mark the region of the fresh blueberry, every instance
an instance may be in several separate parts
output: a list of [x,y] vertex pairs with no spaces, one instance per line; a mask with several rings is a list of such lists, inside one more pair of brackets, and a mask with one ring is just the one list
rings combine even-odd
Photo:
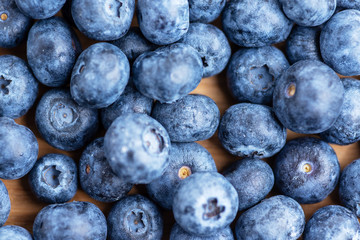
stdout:
[[[6,187],[4,183],[0,180],[0,226],[5,225],[3,224],[7,221],[10,211],[11,205],[9,195]],[[0,235],[1,235],[1,231],[0,230]],[[1,122],[1,117],[0,120]],[[0,135],[1,137],[1,133]],[[1,240],[1,236],[0,237]]]
[[189,7],[190,21],[193,22],[197,22],[208,23],[213,21],[219,17],[225,6],[226,1],[224,0],[188,0],[189,2]]
[[320,61],[312,60],[304,60],[295,63],[285,71],[276,82],[273,97],[273,109],[282,124],[287,128],[295,132],[310,134],[319,133],[328,129],[333,125],[340,113],[343,102],[344,88],[340,79],[332,69]]
[[232,231],[230,227],[226,227],[222,230],[210,236],[203,237],[190,234],[183,230],[179,225],[175,223],[171,230],[170,239],[171,240],[219,240],[234,240],[233,232]]
[[68,151],[76,150],[84,146],[88,142],[90,141],[97,131],[98,127],[98,114],[97,110],[80,106],[72,100],[69,89],[52,89],[45,93],[41,99],[36,109],[35,120],[37,128],[44,139],[47,143],[56,148]]
[[25,126],[19,125],[12,119],[5,117],[0,117],[0,149],[2,149],[0,156],[0,178],[7,179],[18,179],[22,177],[28,173],[34,165],[37,159],[38,153],[39,148],[37,140],[35,136],[31,130]]
[[272,189],[274,185],[274,176],[273,172],[271,168],[266,162],[256,158],[245,158],[245,159],[237,161],[225,170],[223,174],[228,181],[233,185],[237,192],[239,197],[239,212],[253,206],[266,197],[266,196]]
[[148,52],[141,55],[137,58],[132,67],[133,81],[137,89],[146,96],[157,100],[161,102],[170,103],[175,101],[185,96],[197,87],[201,80],[203,73],[203,64],[199,53],[192,47],[186,44],[180,43],[176,43],[171,45],[159,48],[152,52]]
[[117,47],[108,43],[97,43],[92,45],[81,53],[77,60],[72,73],[70,87],[72,97],[79,105],[94,108],[103,108],[108,106],[115,102],[120,96],[124,90],[129,80],[130,69],[129,62],[124,53]]
[[49,203],[61,203],[66,202],[73,198],[77,190],[78,181],[77,176],[77,168],[76,164],[73,159],[65,155],[61,154],[47,154],[41,158],[37,161],[32,169],[29,174],[29,183],[32,190],[36,197],[40,200]]
[[5,116],[12,118],[17,118],[23,116],[31,108],[35,101],[38,93],[38,84],[37,80],[33,76],[29,67],[25,61],[15,56],[9,55],[2,55],[0,58],[0,114],[1,117]]
[[8,225],[0,228],[0,240],[33,240],[32,236],[31,235],[27,230],[22,227],[13,225]]
[[194,142],[192,143],[173,143],[172,142],[168,159],[169,165],[166,167],[162,176],[156,179],[146,186],[149,196],[162,207],[166,209],[171,209],[175,192],[182,180],[197,172],[215,172],[217,171],[215,163],[209,152],[204,147]]
[[231,49],[228,41],[225,35],[221,30],[211,24],[197,23],[190,24],[188,32],[178,41],[189,45],[196,49],[199,53],[201,57],[203,64],[203,77],[209,77],[217,74],[224,70],[231,56]]
[[113,172],[124,181],[136,184],[141,183],[146,184],[161,176],[168,163],[168,157],[170,146],[170,138],[164,127],[157,121],[145,114],[133,113],[128,113],[120,116],[113,122],[105,134],[104,143],[104,147],[105,155]]
[[44,19],[49,18],[55,15],[62,8],[66,1],[67,0],[15,0],[16,3],[19,9],[26,15],[34,19]]
[[63,16],[66,20],[72,27],[76,27],[75,23],[72,16],[71,11],[72,1],[74,0],[66,0],[66,1],[62,9],[61,8],[61,12]]
[[123,181],[113,173],[109,164],[105,156],[104,149],[104,138],[98,138],[88,145],[82,154],[80,159],[79,166],[79,177],[81,186],[84,191],[90,196],[95,199],[99,201],[106,202],[112,202],[117,201],[121,198],[125,196],[132,188],[132,184],[126,183]]
[[162,124],[167,131],[172,142],[188,142],[205,140],[213,136],[218,127],[220,119],[220,112],[215,102],[210,98],[204,95],[193,94],[195,95],[188,95],[180,99],[173,103],[170,104],[155,102],[151,116]]
[[229,109],[227,109],[220,122],[218,136],[223,147],[232,154],[242,157],[249,156],[270,157],[280,151],[285,144],[287,135],[286,130],[277,119],[270,107],[256,104],[246,103],[242,103],[231,106]]
[[76,60],[81,51],[81,47],[78,39],[71,27],[65,22],[65,20],[59,17],[54,17],[49,19],[41,20],[35,23],[30,30],[27,41],[27,58],[30,66],[35,76],[42,84],[53,87],[57,87],[65,85],[69,82],[69,79]]
[[228,226],[235,219],[238,208],[238,195],[235,189],[227,179],[217,172],[197,172],[182,181],[177,190],[174,196],[173,205],[173,211],[176,222],[188,233],[198,236],[211,236]]
[[89,202],[73,202],[58,204],[52,204],[45,207],[38,213],[34,221],[33,228],[34,239],[39,240],[59,239],[78,240],[87,240],[91,239],[96,240],[106,240],[107,232],[107,224],[105,216],[97,206]]
[[278,49],[272,46],[265,46],[267,47],[255,48],[245,48],[238,51],[231,58],[227,71],[227,80],[229,89],[238,102],[248,102],[268,105],[272,105],[272,99],[275,81],[281,74],[285,70],[289,67],[289,63],[283,53]]
[[236,223],[235,232],[237,240],[254,239],[260,239],[275,240],[279,239],[294,240],[298,239],[301,235],[305,226],[305,218],[303,210],[300,205],[300,204],[291,198],[279,195],[264,200],[248,210],[241,215],[240,216]]
[[337,7],[341,8],[352,9],[360,10],[360,1],[358,0],[337,0]]
[[79,30],[89,38],[101,41],[108,41],[118,39],[125,35],[129,29],[131,24],[135,9],[135,0],[72,0],[71,14],[75,23]]
[[160,212],[156,205],[146,198],[141,195],[134,195],[123,198],[114,205],[110,212],[107,220],[108,224],[109,240],[126,240],[130,239],[135,240],[160,240],[163,232],[163,220]]

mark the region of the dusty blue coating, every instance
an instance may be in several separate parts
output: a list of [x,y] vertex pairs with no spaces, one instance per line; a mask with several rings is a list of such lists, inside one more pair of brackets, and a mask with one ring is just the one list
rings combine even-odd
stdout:
[[225,6],[226,2],[225,0],[188,0],[189,4],[189,8],[190,20],[192,22],[196,22],[209,23],[213,21],[219,17]]
[[320,202],[328,196],[335,188],[339,180],[340,174],[340,166],[336,154],[330,145],[323,141],[317,138],[307,137],[302,138],[298,138],[288,142],[276,157],[274,167],[275,183],[277,187],[283,194],[292,198],[301,203],[307,204]]
[[39,147],[36,137],[30,129],[24,126],[16,124],[13,119],[5,117],[0,117],[0,147],[2,150],[0,157],[0,178],[5,179],[18,179],[22,177],[28,173],[34,165],[37,159]]
[[132,67],[133,81],[137,89],[144,95],[157,100],[163,103],[171,103],[185,96],[197,87],[201,80],[203,73],[203,64],[199,53],[192,47],[183,43],[176,43],[171,45],[159,48],[152,52],[148,52],[141,55],[137,58]]
[[77,166],[73,159],[63,154],[48,154],[37,160],[29,175],[29,184],[34,195],[41,201],[49,203],[61,203],[66,202],[73,198],[77,190],[78,182]]
[[210,236],[203,237],[190,234],[185,231],[176,223],[175,223],[171,229],[170,240],[182,240],[186,239],[187,240],[234,240],[233,232],[232,231],[230,227],[226,227],[222,230]]
[[0,58],[0,116],[3,117],[4,116],[12,118],[17,118],[25,115],[28,110],[32,107],[36,99],[38,92],[38,84],[37,80],[33,76],[29,67],[25,61],[15,56],[9,55],[2,55]]
[[199,144],[193,142],[191,143],[173,143],[172,142],[168,159],[169,165],[166,167],[162,176],[156,179],[147,185],[147,191],[150,197],[162,207],[166,209],[171,209],[175,192],[177,188],[185,176],[182,175],[182,170],[186,170],[189,175],[193,174],[197,172],[216,172],[217,170],[214,160],[207,150]]
[[265,198],[267,194],[271,191],[274,185],[274,176],[273,172],[271,168],[265,161],[255,158],[245,158],[237,161],[231,165],[225,170],[223,174],[227,179],[234,187],[238,193],[239,201],[239,212],[253,206]]
[[75,62],[81,51],[81,45],[75,33],[62,17],[54,17],[49,19],[41,20],[35,23],[30,30],[27,41],[27,59],[32,70],[37,79],[44,85],[52,87],[57,87],[66,85],[69,81]]
[[79,176],[81,187],[89,196],[99,201],[106,202],[112,202],[117,201],[121,198],[125,196],[132,188],[132,184],[126,183],[123,181],[113,173],[109,164],[105,156],[104,149],[104,138],[98,138],[88,145],[82,154],[79,163]]
[[228,87],[234,97],[240,102],[248,102],[268,105],[272,105],[272,97],[276,79],[280,77],[281,73],[289,67],[289,63],[283,53],[278,49],[272,46],[265,46],[267,47],[255,48],[245,48],[238,51],[233,55],[229,63],[227,71],[227,81]]
[[281,123],[287,128],[297,133],[312,134],[323,132],[328,129],[333,125],[340,113],[344,98],[344,88],[340,79],[332,69],[320,61],[312,60],[302,60],[294,64],[286,70],[276,82],[273,97],[273,109]]
[[247,103],[242,103],[231,106],[229,109],[227,109],[220,122],[218,134],[219,139],[223,147],[229,152],[234,155],[242,157],[254,157],[258,156],[263,158],[270,157],[280,151],[285,144],[287,135],[286,130],[277,119],[271,108],[263,105]]
[[231,41],[240,46],[245,47],[260,47],[284,41],[288,36],[292,28],[293,24],[282,12],[280,4],[278,0],[233,0],[231,1],[227,1],[226,5],[222,14],[222,23],[224,32]]
[[0,0],[0,16],[6,13],[7,19],[5,20],[0,19],[0,48],[12,48],[17,46],[24,40],[27,35],[28,31],[30,28],[32,22],[31,18],[24,15],[18,8],[14,0]]
[[72,72],[70,86],[71,95],[73,98],[79,105],[94,108],[103,108],[108,106],[115,102],[120,96],[124,90],[128,82],[130,73],[130,67],[129,62],[124,53],[117,47],[109,43],[101,42],[92,45],[81,53],[77,60]]
[[137,17],[140,29],[144,36],[151,42],[158,45],[165,45],[173,43],[177,41],[188,31],[189,25],[189,5],[188,0],[159,0],[155,1],[151,0],[138,0],[137,5]]
[[52,204],[45,207],[38,213],[34,221],[33,230],[34,239],[39,240],[59,239],[78,240],[86,240],[90,239],[95,240],[106,240],[107,232],[107,224],[105,216],[97,206],[89,202],[73,201],[75,202],[71,202],[60,204]]
[[113,122],[105,134],[104,143],[104,147],[105,155],[113,172],[125,182],[137,184],[141,183],[146,184],[161,176],[168,163],[168,158],[170,146],[170,138],[164,127],[154,119],[145,114],[135,113],[128,113],[120,116]]
[[[4,224],[8,218],[10,211],[11,205],[9,195],[6,187],[4,183],[0,180],[0,226],[4,225]],[[1,235],[0,238],[1,240]],[[0,120],[1,122],[1,118]],[[1,230],[0,232],[1,234]]]
[[67,0],[15,0],[16,3],[21,12],[26,15],[34,19],[44,19],[49,18],[55,15],[62,8],[66,1]]
[[360,36],[357,34],[360,30],[360,11],[352,9],[342,11],[336,14],[326,23],[321,32],[320,37],[320,49],[323,60],[327,64],[339,74],[347,76],[360,75]]
[[71,14],[78,29],[89,38],[100,41],[108,41],[120,38],[126,34],[130,27],[133,17],[135,9],[135,0],[72,0]]
[[151,116],[162,124],[167,131],[172,142],[188,142],[205,140],[213,136],[218,127],[220,119],[220,112],[215,102],[210,98],[204,95],[192,94],[184,97],[171,104],[156,102],[154,105]]
[[255,239],[260,239],[275,240],[279,239],[294,240],[298,239],[301,235],[305,226],[305,218],[303,210],[300,205],[300,204],[291,198],[282,195],[278,195],[264,200],[242,214],[237,221],[235,227],[236,240]]
[[188,32],[178,41],[190,45],[198,51],[201,57],[203,64],[203,77],[209,77],[217,74],[224,70],[231,56],[231,49],[228,41],[224,33],[219,29],[213,25],[209,24],[199,23],[191,23]]
[[359,239],[360,233],[360,226],[357,218],[351,211],[344,207],[337,205],[331,205],[318,209],[306,224],[303,236],[303,240],[312,240],[335,239]]
[[107,220],[108,224],[109,240],[126,240],[130,239],[135,240],[160,240],[163,232],[163,221],[160,210],[158,208],[155,204],[145,197],[141,195],[132,195],[123,198],[114,205],[110,212]]
[[8,225],[0,228],[0,240],[33,240],[32,235],[24,228],[19,226],[13,225]]
[[175,193],[172,207],[175,220],[185,231],[191,234],[204,237],[213,235],[229,225],[235,218],[238,210],[238,195],[235,189],[227,179],[217,172],[197,172],[183,180]]
[[76,150],[82,147],[90,141],[97,131],[99,122],[97,110],[80,106],[71,98],[69,90],[64,88],[57,88],[50,90],[43,95],[37,107],[35,115],[35,123],[43,139],[53,147],[67,151],[71,151]]
[[349,9],[353,9],[360,10],[360,1],[358,0],[337,0],[337,7],[339,7]]

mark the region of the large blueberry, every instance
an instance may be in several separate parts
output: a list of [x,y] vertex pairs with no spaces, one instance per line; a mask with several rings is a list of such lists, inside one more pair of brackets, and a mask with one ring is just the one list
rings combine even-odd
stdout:
[[49,18],[55,15],[62,8],[66,1],[67,0],[15,0],[16,3],[18,7],[25,15],[29,16],[34,19],[44,19]]
[[[4,183],[0,180],[0,226],[5,225],[3,224],[7,221],[10,211],[11,205],[9,195],[6,187]],[[1,230],[0,233],[1,235]],[[1,118],[0,120],[1,122]],[[1,236],[0,238],[1,240]]]
[[337,7],[339,7],[349,9],[355,9],[360,10],[360,1],[356,0],[337,0]]
[[185,231],[176,223],[175,223],[171,229],[170,240],[219,240],[234,240],[233,232],[232,231],[230,227],[226,227],[218,232],[210,236],[203,237],[190,234]]
[[332,69],[323,63],[315,60],[303,60],[296,63],[287,69],[276,82],[273,97],[273,109],[281,123],[287,128],[293,131],[300,133],[312,134],[322,132],[328,129],[333,125],[340,113],[343,102],[344,88],[340,79]]
[[168,159],[169,165],[166,167],[162,176],[156,179],[146,186],[149,196],[156,201],[161,206],[167,209],[171,209],[175,192],[182,180],[197,172],[215,172],[217,171],[215,163],[209,152],[204,147],[194,142],[192,143],[173,143],[172,142]]
[[0,240],[33,240],[33,239],[30,233],[24,228],[19,226],[12,225],[8,225],[0,228]]
[[189,7],[190,21],[193,22],[197,22],[208,23],[213,21],[217,18],[219,17],[225,6],[226,2],[225,0],[188,0],[189,2]]
[[272,99],[275,82],[277,78],[281,75],[281,73],[289,67],[289,63],[283,53],[278,49],[272,46],[265,46],[267,47],[255,48],[245,48],[238,51],[233,55],[228,66],[227,73],[227,80],[229,89],[238,102],[248,102],[268,105],[272,105]]

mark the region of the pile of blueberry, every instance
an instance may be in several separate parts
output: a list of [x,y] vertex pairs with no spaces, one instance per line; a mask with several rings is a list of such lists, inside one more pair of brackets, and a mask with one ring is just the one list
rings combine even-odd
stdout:
[[[36,199],[50,204],[39,212],[33,224],[33,236],[20,226],[4,226],[0,228],[0,240],[131,240],[159,240],[163,238],[163,224],[162,209],[172,210],[175,222],[170,235],[170,240],[291,239],[319,239],[360,240],[360,160],[355,160],[341,172],[338,158],[329,143],[346,145],[360,141],[360,81],[353,78],[339,78],[339,74],[347,76],[360,75],[360,0],[102,0],[0,0],[0,48],[14,48],[26,40],[27,62],[13,55],[0,55],[0,178],[12,180],[26,176]],[[199,85],[202,78],[213,76],[226,69],[228,89],[239,103],[230,107],[221,118],[219,108],[211,98],[197,94],[188,95]],[[45,141],[55,148],[66,151],[82,151],[79,163],[64,154],[48,154],[38,159],[39,146],[33,131],[12,120],[25,115],[31,107],[35,108],[35,121],[37,129]],[[216,132],[223,147],[231,154],[241,158],[220,174],[210,153],[196,142],[211,138]],[[338,187],[342,205],[333,205],[320,208],[306,224],[302,204],[319,203]],[[92,199],[113,204],[107,218],[96,205],[84,201],[71,201],[79,185]],[[10,211],[10,199],[5,185],[0,180],[0,227],[6,222]],[[83,50],[73,27],[86,36],[98,42]],[[147,195],[127,195],[135,184],[146,184]],[[302,134],[319,134],[287,141],[287,129]],[[286,40],[286,55],[272,45]],[[210,24],[221,15],[222,30]],[[280,195],[265,198],[275,186]],[[139,27],[130,28],[135,11]],[[270,165],[261,159],[273,157]],[[61,10],[64,18],[53,16]],[[39,95],[39,88],[47,90]]]

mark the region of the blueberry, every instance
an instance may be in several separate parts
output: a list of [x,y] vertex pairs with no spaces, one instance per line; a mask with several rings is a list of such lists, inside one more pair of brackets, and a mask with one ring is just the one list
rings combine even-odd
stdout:
[[256,104],[246,103],[242,103],[231,106],[229,109],[227,109],[220,122],[218,136],[223,147],[232,154],[242,157],[249,156],[270,157],[280,151],[285,144],[287,135],[286,130],[279,122],[270,107]]
[[245,159],[237,161],[225,170],[223,174],[228,181],[233,185],[237,192],[239,197],[239,212],[253,206],[266,197],[266,196],[272,189],[274,185],[274,175],[272,170],[270,166],[265,162],[259,159],[255,158],[245,158]]
[[89,38],[101,41],[108,41],[117,39],[125,35],[129,29],[131,24],[135,9],[135,0],[72,0],[71,14],[75,23],[79,30]]
[[340,113],[343,102],[344,88],[340,79],[332,69],[323,63],[315,60],[303,60],[296,63],[287,69],[276,82],[273,97],[273,109],[282,124],[287,128],[295,132],[310,134],[319,133],[328,129],[333,125]]
[[22,116],[31,108],[35,101],[37,96],[38,90],[38,84],[37,80],[33,76],[29,67],[25,61],[15,56],[9,55],[1,55],[0,60],[0,117],[4,116],[12,118],[17,118]]
[[158,121],[164,126],[168,133],[172,142],[188,142],[205,140],[213,136],[219,124],[220,116],[220,112],[215,102],[207,96],[194,94],[195,95],[188,95],[170,104],[155,102],[151,116]]
[[21,11],[22,13],[34,19],[44,19],[49,18],[55,15],[62,8],[66,1],[67,0],[15,0],[16,3],[18,7]]
[[99,201],[106,202],[113,202],[118,200],[126,195],[132,188],[132,184],[126,183],[124,182],[112,172],[111,168],[105,156],[104,149],[104,138],[98,138],[88,145],[82,154],[79,163],[79,177],[81,186],[84,191],[90,196],[95,199]]
[[340,174],[340,166],[336,154],[330,145],[320,139],[309,137],[305,137],[289,141],[276,157],[274,171],[275,179],[275,183],[278,188],[283,194],[293,198],[300,203],[316,203],[321,201],[327,197],[335,188],[338,182]]
[[72,97],[79,105],[94,108],[103,108],[108,106],[115,102],[120,96],[124,90],[129,80],[130,68],[128,60],[125,55],[120,49],[113,45],[108,43],[96,43],[83,51],[77,60],[72,72],[70,87]]
[[235,219],[238,208],[238,195],[236,191],[229,181],[219,173],[213,172],[197,172],[182,181],[177,190],[174,196],[173,204],[172,208],[176,222],[188,233],[199,236],[211,236],[226,227]]
[[360,10],[360,1],[356,0],[337,0],[337,7],[341,8],[352,9]]
[[107,225],[105,216],[97,206],[88,202],[78,202],[74,201],[74,202],[59,204],[52,204],[45,207],[38,213],[34,221],[33,228],[34,239],[39,240],[59,239],[78,240],[86,240],[90,239],[97,240],[106,240],[107,232]]
[[33,240],[32,236],[31,235],[27,230],[22,227],[13,225],[8,225],[0,228],[0,240]]
[[2,152],[0,156],[0,178],[7,179],[18,179],[22,177],[28,173],[34,165],[37,159],[38,153],[39,148],[37,140],[35,136],[31,130],[24,126],[18,124],[12,119],[5,117],[0,117],[0,149],[2,149]]
[[78,39],[71,27],[65,22],[65,20],[59,17],[54,17],[49,19],[41,20],[35,23],[30,30],[27,41],[27,58],[30,66],[36,77],[42,84],[53,87],[59,87],[67,84],[69,80],[71,72],[77,58],[81,51],[81,47]]
[[97,131],[98,127],[98,114],[97,110],[80,106],[72,100],[69,90],[64,88],[52,89],[43,95],[36,109],[35,118],[36,126],[44,140],[52,146],[56,148],[68,151],[76,150],[84,146],[88,142],[89,142]]
[[182,180],[197,172],[215,172],[217,171],[215,163],[209,152],[204,147],[194,142],[192,143],[173,143],[172,142],[168,159],[169,164],[166,168],[162,176],[156,179],[146,186],[149,196],[162,207],[166,209],[171,209],[175,192]]
[[274,240],[278,239],[297,240],[301,235],[305,226],[305,218],[303,210],[297,202],[291,198],[279,195],[264,200],[248,210],[241,215],[240,216],[236,223],[235,232],[237,240],[250,239],[261,239]]
[[213,21],[219,17],[225,6],[226,1],[224,0],[188,0],[189,2],[189,11],[190,21],[193,22],[197,22],[208,23]]
[[268,105],[272,105],[272,98],[275,82],[275,81],[281,74],[285,70],[289,67],[289,63],[283,53],[278,49],[272,46],[265,46],[267,47],[255,48],[245,48],[238,51],[233,55],[228,66],[227,73],[227,80],[229,89],[238,102],[249,102]]
[[[6,187],[4,183],[0,180],[0,226],[5,225],[3,224],[7,221],[10,211],[11,205],[9,195]],[[1,231],[0,229],[0,233],[1,235]],[[1,240],[1,236],[0,234],[0,238]],[[1,117],[0,120],[1,122]]]
[[170,146],[170,139],[164,127],[154,119],[145,114],[133,113],[129,113],[120,116],[113,122],[105,134],[104,143],[104,147],[105,155],[111,168],[117,176],[121,178],[123,181],[136,184],[141,183],[146,184],[161,176],[168,163],[168,157]]
[[132,71],[134,84],[139,91],[146,96],[157,100],[161,102],[170,103],[175,101],[186,95],[196,88],[200,82],[203,74],[203,64],[199,53],[189,45],[181,43],[176,43],[171,45],[159,48],[152,52],[148,52],[141,55],[137,58],[133,65]]
[[234,240],[233,234],[231,229],[230,227],[226,227],[222,230],[210,236],[203,237],[190,234],[183,230],[179,225],[175,223],[171,229],[170,240],[185,240],[183,239],[190,240]]
[[71,11],[72,1],[74,0],[67,0],[64,5],[62,9],[61,10],[62,15],[66,20],[72,27],[76,27],[75,23],[72,16]]
[[188,32],[178,41],[190,45],[198,51],[201,57],[203,64],[203,77],[209,77],[217,74],[224,70],[231,56],[231,49],[228,41],[225,35],[221,30],[214,26],[210,24],[198,23],[191,23]]
[[111,240],[126,240],[130,239],[135,240],[160,240],[163,232],[163,220],[160,212],[156,205],[146,198],[140,195],[133,195],[123,198],[114,205],[110,212],[107,220],[108,224],[109,238]]

